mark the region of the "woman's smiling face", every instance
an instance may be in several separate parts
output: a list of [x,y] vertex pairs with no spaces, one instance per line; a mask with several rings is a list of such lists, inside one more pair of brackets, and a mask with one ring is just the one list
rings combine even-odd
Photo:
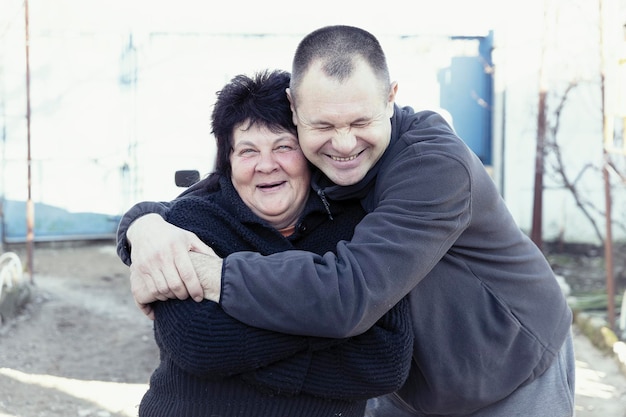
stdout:
[[310,188],[310,171],[306,160],[299,146],[297,137],[288,131],[274,132],[265,127],[245,123],[234,128],[232,149],[230,159],[232,171],[231,178],[234,187],[244,202],[253,212],[276,228],[281,229],[295,225],[304,207]]

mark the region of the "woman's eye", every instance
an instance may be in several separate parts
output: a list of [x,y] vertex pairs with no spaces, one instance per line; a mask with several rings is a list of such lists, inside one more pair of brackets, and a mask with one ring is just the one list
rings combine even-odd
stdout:
[[247,148],[239,151],[239,155],[244,156],[250,156],[256,153],[256,150],[251,148]]
[[281,145],[277,147],[276,146],[275,150],[280,152],[284,152],[294,150],[294,147],[287,145]]

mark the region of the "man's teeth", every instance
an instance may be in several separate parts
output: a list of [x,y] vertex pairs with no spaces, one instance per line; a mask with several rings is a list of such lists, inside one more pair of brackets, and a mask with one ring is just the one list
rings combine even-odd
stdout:
[[349,157],[343,157],[331,156],[331,160],[332,159],[339,162],[345,162],[350,161],[356,159],[358,155],[353,155]]

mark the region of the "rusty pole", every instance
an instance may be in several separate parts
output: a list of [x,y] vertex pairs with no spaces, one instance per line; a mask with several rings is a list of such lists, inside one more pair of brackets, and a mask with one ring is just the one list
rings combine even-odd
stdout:
[[543,189],[545,142],[547,123],[547,85],[545,64],[546,60],[548,28],[548,13],[547,6],[544,6],[544,18],[543,27],[541,59],[539,71],[539,94],[537,114],[537,130],[535,160],[534,187],[532,216],[531,239],[541,251],[543,247],[542,227],[543,197]]
[[26,239],[27,249],[27,261],[31,284],[34,283],[33,255],[34,237],[34,205],[32,200],[31,187],[32,179],[31,168],[32,163],[31,154],[31,132],[30,128],[31,122],[30,89],[30,75],[29,52],[29,15],[28,0],[24,0],[25,14],[25,42],[26,64],[26,110],[27,132],[27,194],[26,211],[27,233]]

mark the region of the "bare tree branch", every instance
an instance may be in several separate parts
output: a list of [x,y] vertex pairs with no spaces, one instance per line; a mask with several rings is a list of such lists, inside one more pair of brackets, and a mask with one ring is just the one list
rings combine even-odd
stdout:
[[568,100],[569,95],[578,84],[578,81],[572,81],[568,85],[559,98],[559,102],[553,113],[553,122],[549,129],[550,133],[549,138],[546,138],[546,146],[544,150],[547,154],[549,150],[556,162],[551,164],[557,175],[562,187],[568,190],[573,197],[576,205],[588,220],[600,242],[604,241],[600,226],[598,225],[591,212],[598,209],[582,196],[579,192],[577,185],[583,174],[588,168],[593,168],[593,164],[586,164],[581,170],[574,180],[572,181],[566,171],[561,148],[557,140],[562,113]]

